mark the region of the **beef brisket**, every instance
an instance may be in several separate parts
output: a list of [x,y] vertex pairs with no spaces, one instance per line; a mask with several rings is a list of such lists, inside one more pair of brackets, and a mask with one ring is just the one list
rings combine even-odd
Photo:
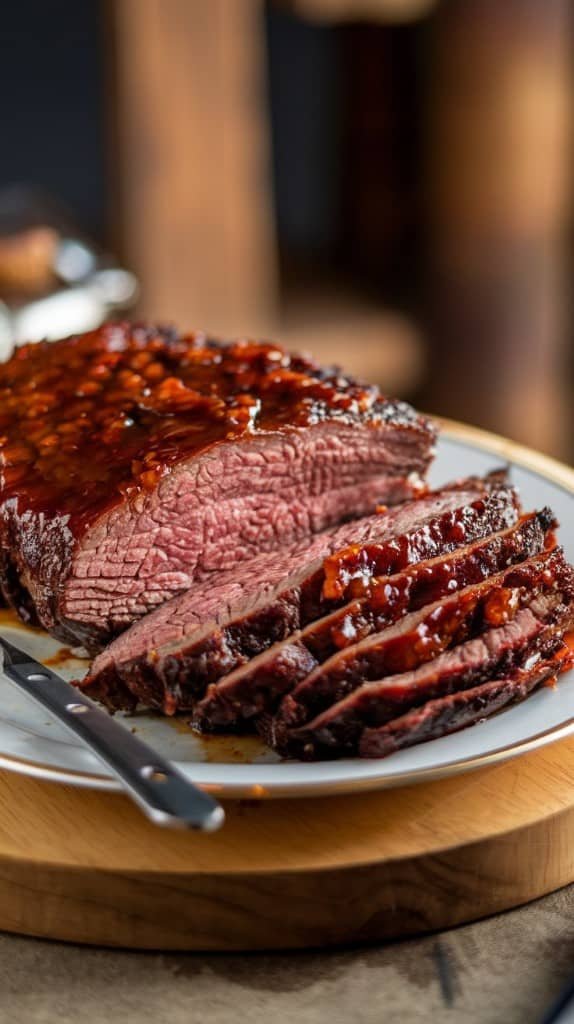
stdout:
[[432,659],[438,654],[469,636],[475,636],[490,625],[499,625],[512,618],[523,604],[532,600],[535,595],[555,587],[557,578],[569,585],[569,570],[560,548],[531,558],[517,566],[513,566],[480,583],[466,588],[407,616],[397,624],[339,652],[309,674],[282,701],[276,717],[287,729],[301,726],[351,693],[364,683],[413,668]]
[[423,557],[435,555],[514,523],[518,515],[518,502],[515,490],[502,482],[498,473],[481,480],[471,479],[466,486],[450,487],[368,519],[356,521],[288,551],[261,556],[230,573],[222,574],[173,600],[128,630],[95,661],[91,673],[84,683],[89,693],[113,707],[131,707],[136,701],[171,712],[191,708],[207,686],[324,613],[340,605],[345,600],[324,598],[324,556],[353,540],[376,543],[378,565],[392,572]]
[[[513,703],[523,700],[535,689],[556,679],[557,673],[570,666],[556,661],[555,657],[543,658],[536,654],[530,667],[517,669],[508,675],[450,695],[430,701],[377,728],[367,728],[362,732],[359,742],[359,755],[368,758],[381,758],[401,749],[426,741],[438,738],[481,721]],[[557,646],[561,645],[561,641],[556,639]]]
[[357,752],[361,735],[365,729],[375,729],[404,714],[407,710],[470,688],[487,680],[495,674],[506,674],[514,668],[523,667],[535,654],[547,659],[560,647],[563,631],[571,625],[573,618],[574,581],[570,581],[567,592],[559,591],[547,594],[518,611],[512,620],[450,650],[412,671],[387,677],[361,686],[342,700],[332,705],[301,728],[286,729],[282,720],[268,716],[262,724],[267,740],[284,755],[308,759],[338,756]]
[[409,407],[304,356],[290,355],[274,344],[243,340],[223,342],[166,328],[120,323],[56,343],[22,347],[0,369],[0,595],[26,622],[36,622],[67,643],[99,653],[86,680],[77,684],[112,710],[143,705],[170,714],[187,710],[198,730],[257,728],[281,754],[309,759],[354,754],[374,758],[465,726],[521,698],[574,662],[563,635],[574,623],[574,571],[555,544],[553,515],[548,509],[522,516],[518,494],[501,471],[461,480],[431,492],[423,482],[434,451],[435,427]]
[[200,334],[180,335],[173,330],[112,323],[92,333],[54,343],[22,347],[0,370],[0,546],[4,596],[18,611],[33,612],[46,629],[69,644],[82,643],[93,651],[146,612],[213,573],[373,510],[377,503],[394,504],[419,492],[434,449],[435,428],[407,405],[382,398],[376,388],[357,384],[333,368],[323,369],[310,359],[289,355],[276,345],[242,341],[218,343]]
[[256,656],[209,688],[206,696],[195,709],[194,722],[201,730],[232,727],[239,721],[274,705],[279,697],[288,692],[331,656],[396,622],[409,613],[437,601],[542,551],[555,522],[549,509],[526,516],[515,526],[457,550],[452,554],[425,561],[392,576],[379,577],[372,581],[368,596],[351,602],[317,620]]

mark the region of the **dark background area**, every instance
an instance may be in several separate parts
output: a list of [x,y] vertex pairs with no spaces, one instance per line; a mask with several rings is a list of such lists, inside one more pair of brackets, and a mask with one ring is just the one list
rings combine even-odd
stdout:
[[105,50],[102,5],[94,0],[51,0],[47,4],[37,0],[20,0],[3,5],[0,29],[0,86],[3,102],[0,186],[26,183],[41,187],[60,199],[74,211],[83,228],[104,241],[107,221],[107,194],[104,113]]
[[63,203],[80,229],[118,255],[141,278],[141,313],[241,333],[273,333],[289,345],[314,348],[320,358],[341,358],[355,371],[440,413],[469,420],[570,458],[571,212],[571,10],[568,0],[463,0],[428,3],[423,17],[397,18],[393,0],[376,5],[380,18],[365,17],[366,0],[346,0],[347,17],[314,17],[319,1],[207,0],[111,0],[21,0],[4,8],[0,30],[0,75],[3,103],[0,187],[33,185]]
[[[365,287],[384,289],[390,299],[399,290],[413,293],[413,279],[405,280],[405,263],[410,262],[419,240],[417,211],[416,170],[420,154],[420,121],[417,94],[421,87],[416,58],[421,36],[420,26],[330,25],[311,23],[268,4],[265,10],[269,114],[271,126],[273,191],[278,240],[285,274],[341,270]],[[103,243],[108,241],[110,191],[115,182],[106,155],[106,80],[107,66],[105,5],[97,0],[50,0],[24,0],[3,10],[0,40],[0,85],[7,102],[3,123],[4,144],[0,166],[0,187],[27,184],[44,189],[74,212],[81,228]]]

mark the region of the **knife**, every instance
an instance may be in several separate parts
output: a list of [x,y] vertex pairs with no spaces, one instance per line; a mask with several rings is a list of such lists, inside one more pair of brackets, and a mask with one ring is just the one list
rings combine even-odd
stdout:
[[126,791],[155,825],[196,829],[209,832],[214,831],[222,825],[225,817],[223,809],[211,796],[193,784],[172,763],[161,756],[59,675],[35,660],[0,636],[4,673],[11,682],[45,708],[68,729],[75,734],[109,767],[122,783]]

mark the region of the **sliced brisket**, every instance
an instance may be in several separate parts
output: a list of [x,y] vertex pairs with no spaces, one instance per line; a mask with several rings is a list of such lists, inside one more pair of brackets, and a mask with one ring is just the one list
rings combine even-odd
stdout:
[[323,557],[353,540],[377,542],[378,563],[391,573],[423,557],[431,557],[515,523],[518,516],[518,500],[514,489],[502,483],[498,473],[481,480],[472,479],[467,486],[445,489],[376,516],[349,524],[288,551],[259,557],[232,572],[218,575],[165,605],[123,634],[95,661],[90,675],[83,684],[89,693],[112,707],[131,707],[138,701],[150,707],[160,707],[167,713],[191,708],[209,685],[277,642],[344,602],[344,598],[330,600],[323,595]]
[[574,571],[555,544],[553,516],[548,509],[522,517],[518,495],[501,470],[429,491],[423,482],[434,450],[435,428],[410,408],[305,357],[289,354],[274,344],[246,340],[222,342],[169,329],[122,323],[55,343],[22,347],[0,369],[0,599],[62,640],[100,653],[81,687],[112,710],[143,705],[170,714],[190,710],[199,730],[255,726],[281,754],[309,759],[356,753],[373,758],[463,727],[523,696],[574,662],[563,635],[574,623]]
[[321,664],[337,652],[398,621],[405,615],[497,573],[542,551],[556,522],[550,511],[546,510],[525,516],[517,525],[461,548],[450,554],[419,563],[393,576],[379,577],[371,582],[369,594],[337,609],[254,657],[210,687],[195,711],[194,722],[202,731],[233,726],[238,722],[264,709],[272,708],[279,697],[291,690]]
[[[450,695],[430,701],[378,728],[367,728],[362,732],[359,743],[359,755],[366,758],[381,758],[401,749],[446,735],[481,721],[512,703],[525,699],[537,687],[555,680],[558,672],[568,667],[557,662],[554,657],[544,659],[539,655],[533,655],[534,664],[527,668],[517,669],[508,675]],[[557,638],[557,646],[563,643]]]
[[277,720],[287,728],[301,726],[351,693],[363,684],[393,674],[416,668],[467,637],[476,636],[491,625],[499,625],[511,619],[521,606],[529,602],[539,593],[555,587],[558,580],[569,586],[570,571],[559,548],[532,558],[408,615],[395,625],[339,652],[314,670],[288,694],[283,699],[277,713]]
[[513,619],[502,626],[491,628],[478,637],[449,650],[415,670],[365,684],[300,728],[286,729],[282,720],[268,716],[262,723],[267,740],[284,755],[308,759],[339,756],[345,753],[356,753],[363,730],[377,728],[405,713],[409,709],[472,687],[496,675],[506,674],[515,668],[524,666],[534,654],[546,658],[554,654],[560,645],[563,632],[572,624],[573,616],[574,580],[570,580],[568,593],[560,591],[544,595],[518,611]]
[[62,640],[96,649],[144,613],[212,574],[257,554],[290,545],[330,526],[373,510],[377,503],[393,504],[419,492],[432,454],[436,430],[407,405],[382,398],[376,388],[363,386],[308,359],[289,355],[276,345],[242,341],[219,344],[200,334],[181,335],[172,330],[113,323],[89,334],[59,342],[23,347],[0,370],[0,542],[4,597],[17,609],[32,609],[43,626]]

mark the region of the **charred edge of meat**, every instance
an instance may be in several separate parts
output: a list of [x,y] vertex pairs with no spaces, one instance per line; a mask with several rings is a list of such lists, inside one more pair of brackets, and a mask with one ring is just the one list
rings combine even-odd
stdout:
[[[558,661],[553,656],[549,659],[538,663],[529,670],[521,669],[502,679],[491,680],[468,690],[430,701],[377,729],[365,729],[359,740],[359,756],[366,758],[383,758],[401,749],[442,737],[482,721],[512,704],[524,700],[529,694],[542,685],[555,683],[558,674],[570,667],[567,663]],[[557,654],[565,648],[563,642],[556,637]]]
[[[324,581],[321,594],[324,600],[341,600],[359,596],[367,590],[373,578],[397,573],[409,565],[458,548],[485,535],[480,526],[482,516],[499,514],[497,524],[492,523],[492,530],[512,525],[521,509],[519,497],[514,487],[504,486],[489,489],[468,505],[444,513],[415,530],[382,540],[349,545],[327,556],[323,562]],[[506,519],[502,514],[506,508]]]
[[[421,629],[426,630],[425,622],[429,623],[432,635],[436,633],[438,641],[448,643],[460,634],[466,622],[469,636],[477,635],[489,625],[500,624],[511,617],[539,591],[562,583],[569,588],[569,569],[560,548],[555,548],[501,572],[424,608],[408,622],[400,623],[393,632],[382,631],[380,636],[375,635],[335,656],[301,682],[283,700],[276,714],[288,729],[300,726],[334,702],[343,699],[363,682],[374,678],[372,672],[383,662],[378,652],[386,653],[389,637],[399,654],[403,648],[407,658],[416,642]],[[429,651],[419,661],[428,661],[433,654]],[[407,625],[411,633],[406,632]]]
[[[553,653],[572,620],[572,606],[557,597],[557,604],[544,620],[537,619],[538,627],[523,632],[517,615],[515,635],[506,642],[505,635],[510,633],[509,625],[493,629],[455,648],[410,674],[421,681],[417,686],[406,685],[410,678],[409,674],[388,677],[379,683],[365,684],[302,727],[289,729],[279,718],[268,720],[264,725],[267,741],[282,754],[307,759],[338,756],[342,753],[355,753],[362,729],[381,726],[412,708],[431,700],[481,683],[496,673],[505,672],[522,665],[527,657],[535,653],[546,656]],[[484,637],[488,637],[491,647],[483,654],[474,652],[474,662],[469,652]],[[564,600],[571,602],[572,594]]]
[[238,719],[246,718],[270,709],[286,694],[300,683],[299,700],[316,710],[320,707],[321,690],[310,686],[306,689],[303,681],[331,657],[371,635],[400,622],[404,616],[444,598],[450,598],[464,587],[483,583],[486,577],[542,551],[545,545],[546,532],[554,521],[549,509],[522,517],[518,524],[502,532],[498,532],[444,557],[417,564],[401,573],[375,581],[369,597],[352,602],[314,622],[251,659],[215,684],[210,685],[194,713],[194,726],[204,732],[234,727]]

